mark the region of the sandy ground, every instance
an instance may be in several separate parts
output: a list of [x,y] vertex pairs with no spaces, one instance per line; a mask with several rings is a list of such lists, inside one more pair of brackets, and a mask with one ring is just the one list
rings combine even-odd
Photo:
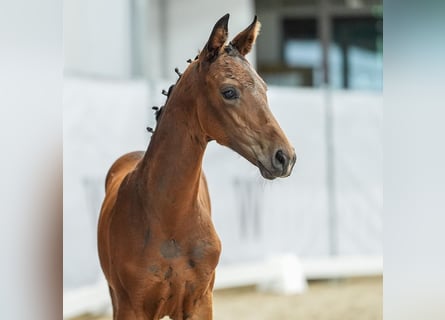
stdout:
[[[301,295],[285,296],[259,292],[250,287],[216,291],[214,297],[214,320],[238,319],[243,320],[291,320],[295,319],[312,320],[382,320],[382,277],[376,277],[372,278],[365,278],[310,282],[308,291]],[[99,317],[86,315],[72,320],[109,320],[111,317]]]

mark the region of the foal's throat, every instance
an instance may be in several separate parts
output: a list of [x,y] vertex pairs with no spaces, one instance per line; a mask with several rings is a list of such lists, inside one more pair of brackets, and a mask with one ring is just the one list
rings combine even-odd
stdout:
[[183,105],[175,100],[170,100],[164,111],[146,152],[141,164],[142,173],[147,192],[153,200],[150,206],[155,206],[159,210],[192,208],[197,200],[204,152],[208,141],[200,128],[194,107],[189,105]]

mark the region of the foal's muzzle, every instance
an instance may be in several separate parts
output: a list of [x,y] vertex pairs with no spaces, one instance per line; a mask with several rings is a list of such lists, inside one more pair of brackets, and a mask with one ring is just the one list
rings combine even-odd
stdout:
[[258,166],[263,177],[270,180],[274,179],[278,177],[286,177],[290,175],[292,171],[294,165],[296,161],[296,155],[294,151],[290,152],[287,152],[279,148],[273,155],[269,167],[261,162],[258,162]]

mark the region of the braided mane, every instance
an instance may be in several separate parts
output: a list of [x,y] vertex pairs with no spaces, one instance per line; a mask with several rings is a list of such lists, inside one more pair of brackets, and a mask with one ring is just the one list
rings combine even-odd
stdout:
[[[169,98],[175,87],[182,75],[178,68],[173,69],[178,76],[178,77],[177,81],[169,87],[168,91],[164,90],[163,88],[162,93],[162,94],[166,96],[165,104],[159,107],[157,106],[153,106],[152,109],[154,111],[156,123],[159,123],[162,113],[163,109],[167,103]],[[152,127],[148,127],[146,128],[149,133],[154,133],[154,129]],[[188,59],[187,62],[190,63],[192,62],[192,59]],[[194,60],[197,60],[199,55],[197,55]]]

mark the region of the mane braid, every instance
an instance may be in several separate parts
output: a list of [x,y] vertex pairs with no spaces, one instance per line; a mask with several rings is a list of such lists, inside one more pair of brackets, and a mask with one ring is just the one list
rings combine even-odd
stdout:
[[[182,74],[179,70],[178,68],[173,69],[178,76],[178,78],[174,84],[170,85],[168,91],[164,90],[163,88],[162,93],[162,94],[166,96],[166,100],[164,104],[160,107],[154,106],[152,108],[154,111],[155,116],[156,124],[158,124],[161,118],[162,113],[164,108],[167,103],[169,98],[175,87],[177,83],[182,76]],[[151,127],[146,127],[146,129],[149,133],[153,134],[155,130]]]

